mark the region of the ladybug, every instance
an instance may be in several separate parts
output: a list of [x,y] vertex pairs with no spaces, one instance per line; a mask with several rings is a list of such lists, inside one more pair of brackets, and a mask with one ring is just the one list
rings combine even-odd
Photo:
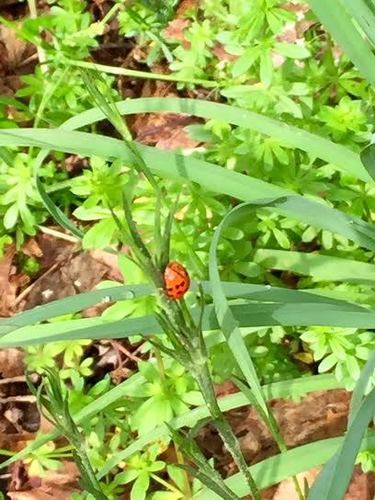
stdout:
[[188,290],[190,286],[190,279],[189,275],[187,271],[181,264],[176,261],[172,261],[167,264],[164,273],[164,282],[165,292],[168,297],[173,300],[178,300],[182,298]]

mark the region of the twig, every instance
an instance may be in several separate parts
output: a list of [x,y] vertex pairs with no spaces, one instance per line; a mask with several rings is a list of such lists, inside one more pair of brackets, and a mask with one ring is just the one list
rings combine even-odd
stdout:
[[31,395],[21,395],[17,396],[11,396],[3,398],[0,398],[0,404],[4,404],[14,402],[25,402],[34,403],[37,401],[35,396]]
[[78,238],[68,234],[52,229],[51,228],[39,225],[38,228],[40,231],[44,233],[55,237],[72,243],[79,243],[80,241]]

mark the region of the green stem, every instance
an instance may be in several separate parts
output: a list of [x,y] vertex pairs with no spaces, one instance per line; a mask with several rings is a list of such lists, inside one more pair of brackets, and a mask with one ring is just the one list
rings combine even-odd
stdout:
[[261,500],[260,492],[249,470],[243,455],[238,441],[231,427],[218,406],[210,373],[207,364],[207,360],[200,355],[195,354],[194,358],[195,360],[196,378],[214,423],[226,447],[232,456],[240,471],[244,475],[252,496],[254,500]]
[[[190,483],[188,471],[184,470],[184,488],[185,500],[191,500],[193,499],[193,495]],[[185,465],[185,462],[183,454],[180,451],[176,443],[174,445],[176,454],[177,462],[177,463],[181,465]]]
[[162,356],[160,351],[154,344],[154,352],[156,359],[161,380],[164,381],[165,381],[165,368]]
[[104,25],[110,21],[116,13],[116,12],[122,8],[122,5],[119,3],[112,6],[112,7],[99,23],[99,24]]
[[151,472],[150,476],[157,482],[162,485],[167,489],[177,494],[178,494],[182,493],[176,488],[172,485],[155,474]]
[[141,71],[99,64],[83,61],[68,60],[65,62],[69,65],[94,70],[111,74],[147,79],[186,83],[189,84],[214,88],[218,88],[219,84],[213,81],[200,79],[187,79],[176,76]]

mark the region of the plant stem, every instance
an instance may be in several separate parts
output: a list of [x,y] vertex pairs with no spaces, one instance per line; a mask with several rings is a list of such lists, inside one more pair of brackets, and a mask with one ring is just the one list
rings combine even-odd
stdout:
[[112,6],[112,7],[99,23],[104,26],[107,23],[111,20],[116,13],[116,12],[122,8],[122,5],[119,3]]
[[162,356],[160,351],[154,344],[154,351],[158,367],[159,374],[162,381],[165,381],[165,368]]
[[213,422],[219,433],[226,447],[232,456],[240,471],[244,475],[252,496],[254,500],[260,500],[261,498],[258,488],[249,470],[243,455],[238,441],[231,427],[218,406],[211,377],[207,363],[207,359],[203,358],[201,353],[195,355],[195,361],[194,368],[197,370],[195,374],[198,383],[210,413],[213,419]]
[[[184,469],[184,483],[185,487],[184,490],[185,496],[185,500],[192,500],[193,498],[188,472]],[[184,457],[183,455],[178,448],[177,444],[175,443],[174,445],[178,464],[183,465],[185,465]]]
[[151,472],[150,476],[157,482],[162,485],[166,488],[175,493],[176,493],[180,494],[181,492],[176,488],[172,485],[155,474]]
[[172,75],[161,74],[141,71],[133,70],[125,68],[116,67],[83,61],[68,60],[65,62],[69,65],[94,70],[111,74],[147,79],[178,82],[214,88],[218,88],[219,84],[216,82],[208,80],[194,79],[187,79]]

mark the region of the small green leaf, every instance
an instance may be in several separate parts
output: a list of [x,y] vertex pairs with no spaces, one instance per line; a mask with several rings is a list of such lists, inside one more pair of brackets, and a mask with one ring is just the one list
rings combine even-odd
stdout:
[[130,496],[131,500],[145,500],[147,491],[149,487],[150,480],[149,476],[147,472],[141,472],[136,480],[133,485]]
[[319,365],[318,369],[319,373],[323,373],[329,371],[337,362],[337,358],[334,354],[330,354],[325,358],[323,360]]
[[260,79],[263,84],[267,87],[271,84],[272,80],[273,71],[272,58],[271,60],[270,50],[266,50],[268,51],[262,53],[260,59]]
[[101,249],[111,245],[114,234],[117,229],[115,222],[112,218],[108,219],[104,219],[95,224],[85,233],[82,244],[84,249]]
[[285,42],[279,42],[274,45],[275,50],[280,54],[293,59],[304,59],[310,57],[311,55],[310,51],[305,47],[301,45],[294,44]]
[[3,224],[5,228],[6,229],[10,229],[14,227],[17,222],[18,218],[18,208],[16,204],[12,204],[7,210],[5,213],[3,220]]

